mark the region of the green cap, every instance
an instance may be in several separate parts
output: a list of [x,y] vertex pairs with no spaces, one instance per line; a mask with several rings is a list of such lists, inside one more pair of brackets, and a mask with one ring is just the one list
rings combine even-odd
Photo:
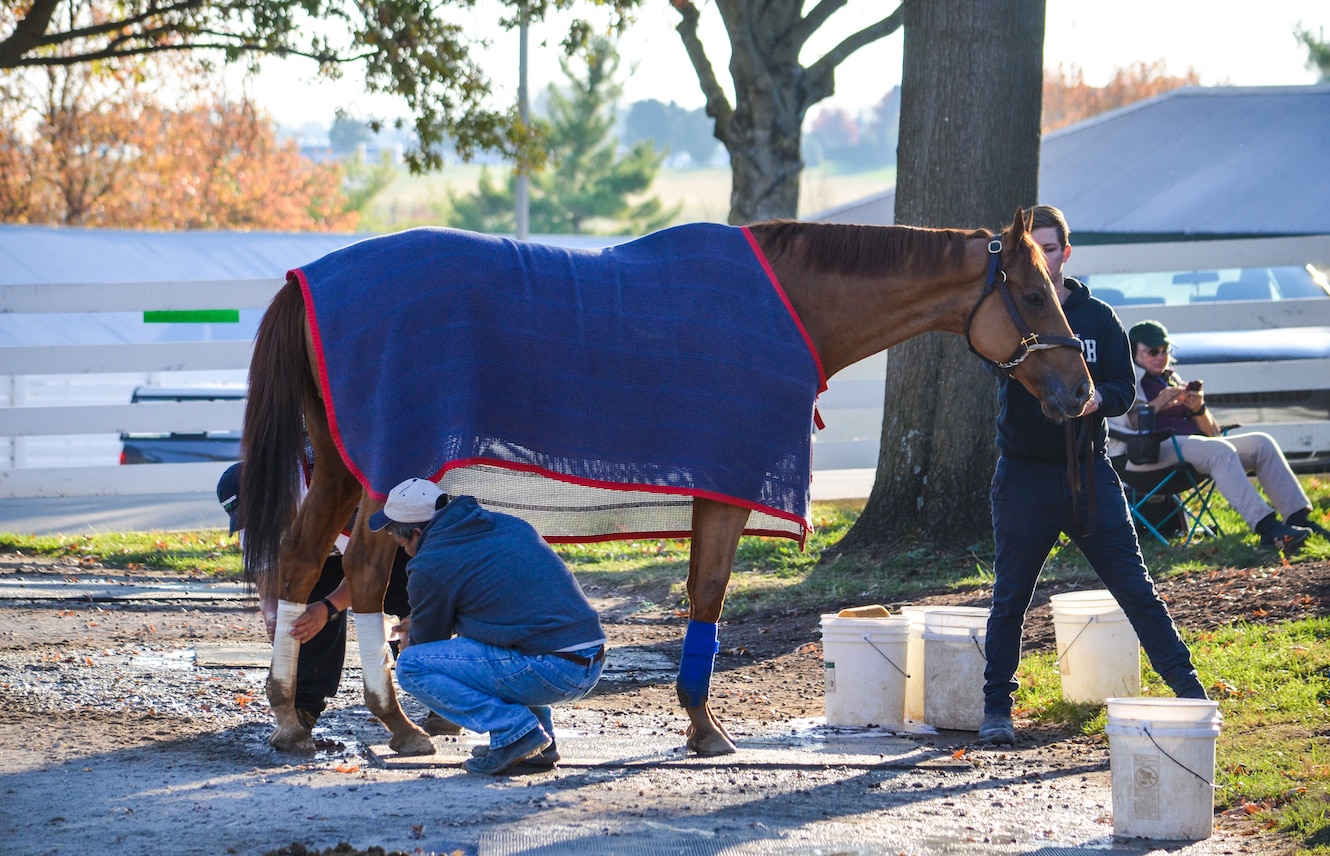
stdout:
[[1167,330],[1161,323],[1151,320],[1146,320],[1133,325],[1130,329],[1128,335],[1133,350],[1138,343],[1152,348],[1171,345]]

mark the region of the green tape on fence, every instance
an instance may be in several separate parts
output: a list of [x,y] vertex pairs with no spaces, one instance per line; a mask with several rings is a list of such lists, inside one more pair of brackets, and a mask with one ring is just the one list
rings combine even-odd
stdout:
[[208,309],[206,310],[182,310],[144,311],[144,323],[239,323],[239,309]]

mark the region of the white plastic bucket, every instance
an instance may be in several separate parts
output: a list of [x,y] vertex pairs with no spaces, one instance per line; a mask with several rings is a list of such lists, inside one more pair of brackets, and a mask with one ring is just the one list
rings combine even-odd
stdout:
[[922,636],[924,657],[924,721],[939,729],[978,731],[983,715],[983,687],[986,658],[984,647],[989,609],[965,607],[938,607],[925,610]]
[[931,608],[922,606],[902,606],[899,612],[909,620],[909,629],[907,645],[906,668],[907,675],[904,714],[906,721],[925,722],[925,692],[923,632],[924,628],[924,614]]
[[1211,836],[1213,819],[1215,748],[1222,718],[1216,701],[1169,698],[1110,698],[1106,700],[1112,786],[1114,833],[1117,837],[1165,840],[1201,840]]
[[1072,702],[1103,702],[1106,698],[1138,696],[1140,692],[1140,647],[1138,639],[1127,617],[1108,590],[1088,590],[1054,595],[1049,599],[1055,631],[1063,698]]
[[873,725],[895,727],[903,726],[908,626],[908,619],[902,616],[879,618],[845,618],[825,613],[821,619],[824,661],[826,720],[828,725],[855,726]]

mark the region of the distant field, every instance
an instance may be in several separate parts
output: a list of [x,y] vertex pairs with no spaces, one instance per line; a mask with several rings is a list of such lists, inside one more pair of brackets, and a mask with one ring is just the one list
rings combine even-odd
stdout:
[[[365,226],[376,231],[388,231],[420,225],[438,224],[448,208],[448,188],[459,194],[474,192],[482,169],[472,165],[449,165],[441,172],[423,176],[413,176],[404,171],[372,202]],[[728,216],[731,178],[729,169],[673,170],[662,170],[648,195],[659,195],[667,207],[679,204],[683,206],[677,222],[709,221],[725,222]],[[804,171],[802,179],[799,216],[807,216],[890,188],[895,182],[895,168],[869,172],[839,173],[820,167]],[[490,167],[495,182],[507,179],[502,168]]]

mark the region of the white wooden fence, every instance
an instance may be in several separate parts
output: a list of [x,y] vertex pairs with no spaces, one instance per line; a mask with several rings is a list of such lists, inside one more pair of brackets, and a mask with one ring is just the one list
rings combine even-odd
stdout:
[[[136,312],[153,310],[264,309],[283,282],[277,279],[252,280],[0,286],[0,312],[30,314],[38,324],[45,313]],[[251,341],[203,342],[0,348],[0,374],[14,379],[26,376],[247,370],[252,352]],[[11,407],[0,408],[0,437],[24,438],[37,436],[240,429],[245,402],[158,402],[142,404],[24,406],[21,396],[10,396]],[[210,492],[227,463],[191,463],[129,466],[0,468],[0,498]]]
[[[170,282],[0,286],[0,313],[32,314],[37,324],[44,313],[265,308],[281,283],[278,279],[214,282]],[[0,407],[0,439],[62,435],[239,429],[245,403],[236,401],[105,405],[26,406],[19,396],[10,396],[8,407]],[[247,370],[252,350],[251,342],[181,343],[0,348],[0,377],[69,376],[140,372]],[[1075,248],[1069,270],[1086,274],[1316,263],[1330,266],[1330,235],[1310,238]],[[123,466],[0,468],[0,498],[210,492],[226,463]],[[814,469],[825,470],[875,467],[880,437],[886,356],[878,355],[848,368],[832,380],[819,405],[827,424],[814,445]],[[1212,303],[1183,306],[1126,307],[1118,311],[1125,325],[1153,317],[1175,332],[1330,326],[1330,299],[1271,302]],[[1207,365],[1201,373],[1209,393],[1325,388],[1330,382],[1330,359]],[[1289,453],[1330,450],[1330,421],[1247,426],[1273,433]]]

